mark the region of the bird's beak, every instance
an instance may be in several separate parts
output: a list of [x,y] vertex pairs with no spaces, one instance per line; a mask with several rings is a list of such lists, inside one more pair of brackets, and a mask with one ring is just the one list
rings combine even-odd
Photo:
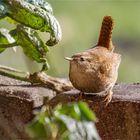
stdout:
[[71,61],[74,59],[70,57],[65,57],[66,60]]

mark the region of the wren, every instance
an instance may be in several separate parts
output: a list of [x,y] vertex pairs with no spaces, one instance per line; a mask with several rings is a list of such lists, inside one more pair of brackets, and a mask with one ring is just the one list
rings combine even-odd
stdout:
[[118,76],[118,70],[121,60],[121,55],[113,52],[114,48],[113,44],[112,43],[112,32],[114,23],[112,17],[110,16],[105,16],[103,19],[101,28],[98,42],[96,46],[95,47],[80,53],[74,54],[71,58],[67,57],[64,58],[70,61],[70,63],[69,78],[74,87],[82,92],[94,93],[98,93],[104,91],[106,92],[106,96],[105,99],[106,105],[111,101],[113,92],[112,93],[113,86],[114,86]]

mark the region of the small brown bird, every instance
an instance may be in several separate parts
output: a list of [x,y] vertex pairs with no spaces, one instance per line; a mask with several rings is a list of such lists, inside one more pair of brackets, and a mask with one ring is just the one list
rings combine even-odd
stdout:
[[119,65],[121,61],[121,55],[113,52],[114,47],[112,43],[113,20],[111,16],[105,16],[103,20],[99,37],[98,44],[93,48],[80,53],[75,54],[70,58],[68,57],[64,58],[70,61],[70,66],[69,77],[74,87],[82,92],[89,92],[98,93],[102,91],[106,91],[107,94],[105,100],[107,105],[110,101],[111,101],[113,92],[112,93],[112,89],[117,79],[118,75],[118,71]]

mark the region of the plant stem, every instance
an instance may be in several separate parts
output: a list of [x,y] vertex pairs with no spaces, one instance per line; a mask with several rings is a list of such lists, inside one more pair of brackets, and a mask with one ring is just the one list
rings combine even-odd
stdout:
[[14,68],[2,65],[0,65],[0,70],[2,70],[12,72],[26,74],[30,74],[27,72],[25,72]]
[[12,47],[17,46],[17,43],[15,41],[14,43],[8,44],[0,44],[0,48],[8,48]]
[[9,72],[7,72],[0,70],[0,75],[6,76],[10,78],[12,78],[18,80],[29,82],[29,80],[28,75],[24,76],[21,76],[13,74]]

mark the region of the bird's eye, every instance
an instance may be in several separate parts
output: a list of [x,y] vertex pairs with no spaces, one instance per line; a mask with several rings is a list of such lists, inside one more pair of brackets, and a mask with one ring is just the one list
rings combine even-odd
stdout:
[[84,61],[84,58],[82,57],[81,56],[80,61]]

